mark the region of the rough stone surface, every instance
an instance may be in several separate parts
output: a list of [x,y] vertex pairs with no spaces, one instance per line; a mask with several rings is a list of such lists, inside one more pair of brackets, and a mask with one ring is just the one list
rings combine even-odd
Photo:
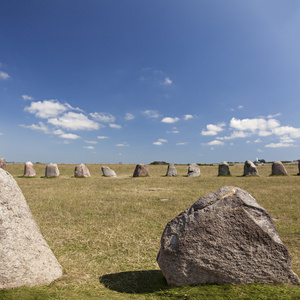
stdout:
[[77,177],[86,177],[86,178],[91,176],[89,170],[86,166],[85,164],[80,164],[76,166],[74,172],[74,176]]
[[0,158],[0,168],[4,169],[5,171],[6,169],[6,162],[4,158]]
[[28,162],[25,163],[24,170],[24,175],[22,176],[27,177],[32,177],[36,176],[36,173],[34,167],[32,163],[28,161]]
[[149,176],[148,175],[148,170],[147,166],[143,163],[141,164],[137,164],[134,172],[133,177]]
[[264,208],[260,206],[250,194],[240,188],[225,186],[218,190],[201,198],[190,207],[168,223],[162,235],[161,242],[161,248],[157,257],[157,261],[169,285],[182,286],[214,283],[215,284],[245,284],[257,282],[271,283],[278,282],[296,284],[300,282],[296,274],[292,271],[291,256],[285,246],[281,241],[271,217]]
[[247,175],[258,176],[258,171],[255,165],[252,161],[248,160],[246,160],[244,166],[244,174],[242,175],[246,176]]
[[175,166],[174,163],[170,163],[168,166],[168,167],[167,171],[166,176],[177,176],[177,171]]
[[0,214],[1,218],[0,227],[0,283],[0,289],[8,288],[12,288],[24,285],[32,286],[42,284],[48,284],[62,275],[62,268],[56,259],[42,235],[32,215],[29,207],[19,187],[16,182],[10,174],[0,168]]
[[56,164],[51,163],[46,166],[45,175],[45,177],[58,177],[60,173],[58,168],[57,164]]
[[285,167],[281,161],[275,161],[274,163],[273,161],[272,168],[272,174],[270,175],[288,175],[287,171]]
[[111,169],[109,167],[105,166],[103,166],[102,169],[103,176],[110,177],[117,177],[116,173]]
[[196,177],[200,176],[200,170],[199,166],[195,163],[191,163],[193,164],[190,164],[188,168],[188,172],[187,176],[190,177]]
[[230,172],[228,163],[225,161],[223,162],[220,164],[219,163],[218,176],[226,176],[230,175]]

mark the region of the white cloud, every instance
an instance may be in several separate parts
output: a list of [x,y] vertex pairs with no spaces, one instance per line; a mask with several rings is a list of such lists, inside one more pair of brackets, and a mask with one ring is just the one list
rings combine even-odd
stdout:
[[160,146],[164,144],[162,143],[167,143],[168,141],[168,140],[160,138],[159,140],[158,138],[158,141],[152,143],[155,145],[159,145]]
[[6,80],[10,78],[10,75],[9,74],[2,71],[0,71],[0,79],[2,80]]
[[25,108],[24,110],[29,112],[30,113],[35,114],[36,117],[42,118],[46,118],[55,117],[62,113],[63,113],[68,110],[68,107],[64,104],[62,104],[56,100],[52,99],[51,100],[47,100],[34,102],[31,102],[30,106]]
[[130,145],[126,142],[122,143],[116,144],[117,147],[129,147]]
[[107,113],[100,113],[96,112],[94,113],[90,113],[91,117],[97,121],[103,122],[106,123],[111,123],[115,122],[116,118],[112,115]]
[[221,123],[217,125],[211,124],[209,124],[206,126],[207,130],[202,130],[201,134],[207,136],[211,136],[216,135],[220,132],[224,130],[223,127],[227,124],[223,123]]
[[187,114],[185,115],[184,116],[184,120],[187,120],[195,118],[192,116],[194,115]]
[[49,133],[49,129],[48,128],[43,122],[39,122],[38,125],[34,124],[30,125],[26,125],[22,124],[20,126],[24,128],[28,128],[34,130],[41,131],[47,134]]
[[53,125],[72,130],[96,130],[100,128],[100,124],[92,120],[88,119],[89,118],[81,113],[67,112],[69,113],[66,113],[62,116],[58,118],[52,118],[48,120],[48,124],[49,123]]
[[215,140],[213,141],[212,141],[208,143],[207,144],[207,145],[214,146],[220,146],[224,145],[224,142],[223,142],[219,140]]
[[54,129],[53,134],[57,135],[60,135],[65,134],[63,133],[65,132],[60,129],[56,130],[55,131]]
[[280,137],[280,142],[287,143],[292,143],[295,141],[288,136],[289,135],[285,135]]
[[280,126],[280,122],[274,119],[272,119],[266,120],[262,118],[246,119],[241,119],[232,118],[230,122],[230,127],[241,131],[245,131],[247,130],[253,132],[260,131],[264,132],[266,131],[277,127]]
[[153,118],[159,118],[160,116],[157,111],[153,110],[146,110],[142,112],[142,113],[148,117]]
[[243,109],[245,107],[243,105],[239,105],[238,108],[239,109]]
[[91,141],[85,140],[85,143],[92,144],[98,144],[98,142],[96,141]]
[[97,136],[98,139],[106,139],[110,137],[104,136]]
[[278,113],[274,115],[269,115],[266,117],[270,119],[271,118],[277,117],[281,115],[281,113]]
[[77,139],[81,137],[75,134],[70,133],[66,134],[66,133],[59,136],[60,138],[71,139]]
[[161,122],[166,123],[174,123],[180,120],[178,119],[180,118],[176,117],[172,118],[170,117],[166,117],[162,119]]
[[172,85],[172,80],[168,77],[166,77],[162,83],[162,85]]
[[178,146],[183,145],[185,145],[187,144],[187,142],[179,142],[175,144]]
[[247,137],[251,135],[250,133],[247,133],[243,131],[234,131],[230,136],[218,137],[216,138],[220,140],[225,140],[223,139],[228,140],[238,138],[243,138]]
[[254,142],[254,143],[258,143],[262,142],[261,139],[256,139]]
[[290,135],[291,138],[299,138],[300,136],[300,128],[296,128],[288,126],[282,126],[273,129],[273,133],[276,135]]
[[258,152],[264,152],[264,151],[258,148],[257,151]]
[[134,115],[130,113],[126,113],[125,118],[126,121],[132,120],[136,117]]
[[83,148],[92,150],[96,148],[92,146],[84,146]]
[[24,98],[22,99],[26,101],[27,100],[31,100],[29,101],[34,100],[34,98],[28,95],[25,95],[25,94],[20,97]]
[[121,129],[123,127],[121,125],[115,124],[109,124],[109,127],[117,129]]
[[260,130],[258,133],[258,135],[263,137],[267,136],[272,135],[272,132],[263,130]]
[[285,143],[279,142],[281,143],[273,143],[265,145],[265,147],[273,148],[288,147],[293,147],[294,145],[289,143]]

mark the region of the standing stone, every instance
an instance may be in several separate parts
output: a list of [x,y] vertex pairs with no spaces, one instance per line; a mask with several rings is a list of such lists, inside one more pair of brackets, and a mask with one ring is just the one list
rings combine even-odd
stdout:
[[45,175],[45,177],[58,177],[60,173],[58,168],[57,164],[56,164],[51,163],[46,166]]
[[0,207],[1,215],[0,230],[1,234],[0,245],[0,289],[12,288],[27,285],[32,286],[42,284],[47,284],[62,276],[62,268],[56,259],[42,235],[32,215],[29,207],[19,187],[16,182],[10,174],[0,168]]
[[298,159],[298,174],[296,175],[300,175],[300,159]]
[[117,177],[116,173],[111,169],[109,167],[105,166],[103,166],[102,169],[103,176],[110,177]]
[[252,161],[248,160],[246,160],[244,166],[244,174],[242,175],[246,176],[247,175],[258,176],[258,171],[255,165]]
[[270,175],[288,175],[287,171],[285,167],[281,161],[275,161],[274,163],[273,161],[272,168],[272,174]]
[[168,167],[167,171],[166,176],[177,176],[177,171],[175,166],[174,163],[170,163],[168,166]]
[[86,178],[91,176],[89,170],[86,166],[85,164],[80,164],[76,166],[74,172],[74,176],[77,177],[86,177]]
[[5,171],[6,169],[6,162],[4,158],[0,158],[0,168],[4,169]]
[[200,170],[199,166],[195,163],[191,163],[193,164],[190,164],[188,168],[188,172],[187,177],[196,177],[200,176]]
[[24,170],[24,175],[22,176],[27,177],[32,177],[36,176],[36,174],[33,164],[29,161],[25,163]]
[[181,286],[186,285],[213,284],[245,284],[257,282],[272,283],[279,282],[293,284],[300,283],[299,279],[292,269],[291,256],[285,246],[280,239],[274,224],[268,212],[262,207],[257,202],[250,194],[240,188],[225,186],[218,190],[201,198],[191,206],[167,224],[161,239],[161,248],[157,257],[158,264],[169,285]]
[[139,164],[137,164],[134,172],[133,177],[137,177],[148,176],[148,170],[147,166],[143,163]]
[[219,165],[218,176],[226,176],[230,175],[230,172],[228,163],[225,161],[220,164]]

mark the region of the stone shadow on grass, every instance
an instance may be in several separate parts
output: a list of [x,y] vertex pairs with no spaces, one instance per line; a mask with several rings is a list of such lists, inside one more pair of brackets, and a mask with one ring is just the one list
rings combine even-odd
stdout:
[[106,288],[119,292],[124,293],[140,294],[145,293],[150,293],[158,291],[167,289],[168,287],[167,283],[163,275],[160,270],[148,270],[144,271],[130,271],[104,275],[99,278],[100,283],[104,284]]

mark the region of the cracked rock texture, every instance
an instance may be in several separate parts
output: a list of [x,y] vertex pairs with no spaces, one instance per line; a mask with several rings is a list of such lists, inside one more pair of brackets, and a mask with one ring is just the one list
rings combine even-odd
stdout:
[[169,285],[177,286],[206,284],[210,283],[219,284],[229,283],[234,284],[244,284],[258,282],[270,283],[279,282],[293,284],[299,283],[299,277],[292,271],[291,256],[287,249],[280,239],[274,224],[268,212],[247,192],[237,187],[224,186],[218,190],[201,198],[190,207],[168,223],[161,237],[161,248],[157,257],[157,262]]
[[19,187],[16,182],[10,174],[2,169],[0,169],[0,262],[0,289],[17,287],[25,285],[32,286],[42,284],[47,284],[62,276],[62,269],[41,233],[32,215],[29,207]]

